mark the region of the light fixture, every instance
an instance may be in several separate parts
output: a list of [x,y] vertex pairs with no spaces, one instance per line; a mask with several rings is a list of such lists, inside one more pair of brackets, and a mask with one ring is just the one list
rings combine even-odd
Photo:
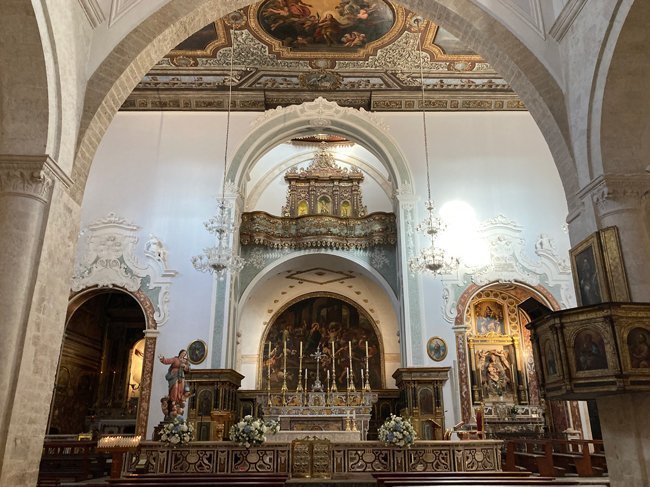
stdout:
[[192,257],[191,261],[195,269],[202,272],[209,272],[215,275],[221,280],[228,274],[237,274],[246,263],[235,251],[232,246],[234,232],[236,228],[229,212],[225,197],[227,171],[228,151],[232,97],[232,86],[234,82],[233,72],[235,43],[234,30],[235,23],[231,20],[231,36],[232,44],[230,60],[230,73],[228,81],[229,88],[224,151],[224,165],[221,200],[218,205],[216,214],[203,224],[208,232],[216,236],[217,241],[215,246],[204,249],[202,254]]
[[445,230],[445,226],[441,219],[434,214],[435,205],[431,196],[431,192],[428,139],[426,119],[425,100],[425,88],[423,74],[422,31],[423,18],[417,16],[413,21],[419,31],[418,46],[420,73],[422,119],[424,138],[424,146],[427,182],[427,198],[425,205],[427,216],[417,227],[417,231],[425,235],[428,246],[421,250],[419,255],[409,260],[409,266],[412,272],[429,272],[435,275],[449,273],[458,263],[458,258],[447,256],[437,242],[440,233]]

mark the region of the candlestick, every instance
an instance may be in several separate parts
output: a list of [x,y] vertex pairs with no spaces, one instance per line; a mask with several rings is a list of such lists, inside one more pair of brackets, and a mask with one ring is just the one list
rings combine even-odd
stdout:
[[351,341],[348,342],[349,348],[349,371],[350,375],[349,384],[349,389],[351,392],[355,392],[354,379],[352,363],[352,352]]
[[271,363],[270,359],[271,351],[271,344],[272,343],[268,342],[267,375],[267,404],[269,407],[272,405],[271,398]]
[[302,367],[303,349],[303,343],[301,340],[300,345],[299,362],[299,368],[301,371]]
[[288,389],[286,379],[287,373],[286,375],[287,352],[287,341],[285,337],[283,347],[284,354],[283,352],[283,382],[281,390],[282,394],[282,404],[286,406],[286,397],[285,395]]
[[302,384],[302,370],[303,348],[303,344],[301,340],[299,350],[300,348],[299,359],[299,376],[298,378],[296,392],[302,392],[303,389]]
[[330,392],[330,373],[328,369],[327,372],[326,376],[327,380],[327,392]]
[[367,361],[369,356],[368,347],[368,342],[366,339],[365,343],[366,359]]
[[307,383],[308,377],[307,368],[305,368],[304,377],[304,388],[305,392],[308,392],[308,381]]
[[332,364],[332,384],[331,391],[333,392],[337,392],[336,377],[335,365],[336,361],[335,356],[335,342],[336,341],[332,340],[332,348],[331,352]]
[[287,342],[285,338],[284,342],[283,353],[283,371],[286,376],[286,372],[287,354]]

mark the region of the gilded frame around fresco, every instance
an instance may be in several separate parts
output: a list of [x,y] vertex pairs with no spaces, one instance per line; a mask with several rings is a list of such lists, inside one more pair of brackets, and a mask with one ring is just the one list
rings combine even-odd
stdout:
[[608,281],[607,281],[601,244],[598,232],[592,234],[569,251],[570,252],[572,271],[578,306],[584,306],[597,304],[608,301],[610,297]]
[[605,271],[609,288],[610,300],[616,302],[630,302],[630,293],[617,227],[613,226],[599,230],[599,233]]
[[[427,353],[430,359],[436,362],[440,362],[444,360],[448,353],[448,347],[445,341],[441,337],[435,336],[429,339],[427,343]],[[440,352],[438,354],[435,350],[434,347],[436,343],[439,344],[439,348]]]

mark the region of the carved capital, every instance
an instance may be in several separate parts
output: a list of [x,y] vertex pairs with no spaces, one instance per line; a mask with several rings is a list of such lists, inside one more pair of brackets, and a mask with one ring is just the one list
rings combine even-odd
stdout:
[[55,181],[59,181],[67,187],[71,186],[71,182],[53,160],[46,155],[38,156],[0,155],[0,194],[11,194],[33,198],[44,203],[50,200],[51,190]]
[[604,216],[622,211],[637,210],[641,207],[641,203],[650,195],[650,174],[644,174],[642,175],[607,175],[599,177],[581,191],[580,195],[582,199],[591,198],[600,216]]

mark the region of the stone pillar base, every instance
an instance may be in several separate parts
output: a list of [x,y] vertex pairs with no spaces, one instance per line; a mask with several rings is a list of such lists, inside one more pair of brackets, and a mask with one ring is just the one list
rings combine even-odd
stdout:
[[650,485],[650,413],[650,393],[638,393],[607,396],[599,397],[597,401],[604,443],[611,487],[646,487]]

